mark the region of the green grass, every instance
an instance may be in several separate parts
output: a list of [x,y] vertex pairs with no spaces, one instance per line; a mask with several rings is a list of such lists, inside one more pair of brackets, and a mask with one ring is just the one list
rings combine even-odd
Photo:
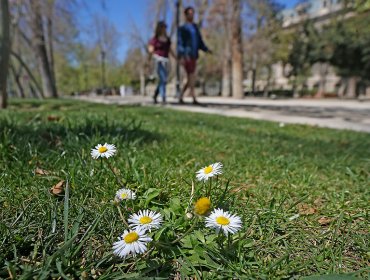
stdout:
[[[275,123],[173,111],[164,108],[109,106],[59,100],[55,101],[13,101],[7,110],[0,112],[0,266],[0,278],[39,279],[76,279],[80,278],[119,279],[127,278],[138,279],[167,279],[181,276],[186,279],[292,279],[315,274],[333,274],[357,272],[357,277],[366,277],[369,263],[369,209],[370,139],[369,134],[292,125],[281,128]],[[157,249],[147,258],[122,261],[112,255],[111,246],[123,229],[115,206],[111,202],[118,187],[114,177],[105,166],[90,158],[90,149],[98,143],[116,143],[119,152],[112,160],[123,181],[143,197],[149,188],[159,190],[157,197],[147,202],[150,208],[159,209],[168,207],[178,214],[169,214],[177,228],[186,227],[182,218],[190,196],[190,185],[198,169],[212,162],[221,161],[224,165],[223,186],[230,180],[228,199],[219,203],[242,216],[244,226],[239,235],[244,237],[232,246],[216,247],[211,239],[204,240],[201,226],[178,245],[170,249]],[[48,190],[60,180],[69,180],[65,197],[55,198]],[[315,209],[314,213],[289,219],[297,214],[302,205]],[[329,224],[321,225],[318,221],[322,216],[332,219]],[[47,175],[35,175],[36,167],[49,171]],[[169,227],[166,237],[170,239],[176,237]],[[59,116],[54,120],[47,120],[51,116]],[[179,219],[184,224],[175,224]]]

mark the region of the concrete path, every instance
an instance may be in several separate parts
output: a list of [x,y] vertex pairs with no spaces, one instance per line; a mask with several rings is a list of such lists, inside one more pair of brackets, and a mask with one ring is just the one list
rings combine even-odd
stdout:
[[302,124],[339,129],[345,129],[370,133],[370,101],[345,100],[329,99],[282,99],[276,100],[256,98],[246,98],[242,100],[218,97],[201,97],[197,99],[202,105],[191,105],[191,98],[185,98],[186,105],[179,105],[175,99],[169,97],[167,105],[153,105],[151,97],[134,96],[126,97],[110,96],[106,97],[100,96],[82,96],[74,98],[91,102],[109,104],[131,105],[154,106],[161,106],[172,109],[193,112],[215,114],[219,115],[272,121],[282,123],[287,123]]

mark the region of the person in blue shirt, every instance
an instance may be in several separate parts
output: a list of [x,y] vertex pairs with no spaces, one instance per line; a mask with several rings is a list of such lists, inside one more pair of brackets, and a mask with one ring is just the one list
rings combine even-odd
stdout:
[[191,90],[190,91],[190,96],[193,97],[193,104],[198,104],[195,95],[194,89],[196,77],[195,75],[196,65],[197,60],[199,56],[199,49],[207,53],[211,53],[211,52],[204,42],[198,27],[194,22],[194,7],[187,7],[184,12],[186,21],[183,25],[179,27],[178,31],[177,42],[177,55],[187,74],[187,81],[185,85],[181,91],[179,99],[179,103],[183,103],[183,96],[187,89]]

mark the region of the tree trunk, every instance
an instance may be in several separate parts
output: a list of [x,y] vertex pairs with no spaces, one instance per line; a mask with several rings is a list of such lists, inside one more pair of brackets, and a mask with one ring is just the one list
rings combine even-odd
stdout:
[[232,85],[231,81],[232,77],[231,72],[231,53],[230,38],[229,33],[230,29],[229,18],[227,12],[224,16],[224,26],[226,39],[224,45],[223,61],[222,68],[222,88],[221,92],[222,96],[227,97],[233,96],[232,95]]
[[243,85],[243,67],[242,44],[242,39],[241,16],[241,8],[242,8],[240,0],[234,0],[232,3],[232,20],[231,24],[232,34],[231,44],[232,48],[232,93],[234,98],[244,98]]
[[254,95],[256,94],[256,70],[254,67],[252,70],[252,90],[251,94]]
[[105,56],[106,54],[104,50],[102,48],[101,50],[101,86],[103,90],[106,88],[105,70]]
[[324,95],[326,91],[326,78],[328,70],[328,64],[320,62],[320,79],[319,84],[318,91],[315,96],[318,97],[324,97]]
[[18,96],[22,97],[20,98],[25,98],[25,95],[23,86],[21,82],[20,77],[21,74],[17,72],[14,65],[12,64],[10,64],[10,68],[11,68],[15,83],[16,83],[18,90]]
[[350,98],[355,98],[357,95],[356,90],[358,79],[357,77],[353,77],[353,76],[348,78],[347,88],[345,97]]
[[37,88],[38,92],[37,97],[40,98],[44,98],[44,96],[41,87],[38,83],[34,76],[30,70],[27,65],[22,59],[19,55],[14,52],[11,52],[11,55],[15,57],[21,65],[26,71],[29,76]]
[[10,47],[10,19],[9,4],[8,0],[1,0],[2,20],[2,40],[0,52],[0,67],[1,71],[0,80],[0,89],[1,99],[0,104],[2,109],[7,107],[7,78],[9,65]]
[[229,55],[228,57],[225,56],[223,60],[222,77],[222,96],[224,97],[228,97],[232,96],[232,92],[231,73],[231,63]]
[[140,95],[145,96],[146,96],[145,80],[145,76],[143,68],[141,66],[140,73]]
[[269,66],[268,69],[268,74],[266,86],[265,85],[263,96],[265,98],[267,98],[269,94],[271,84],[272,72],[271,66]]
[[52,74],[50,67],[50,63],[48,58],[46,45],[44,32],[43,21],[41,12],[40,1],[33,1],[30,3],[33,15],[32,25],[33,33],[33,42],[35,51],[39,61],[40,73],[41,75],[43,91],[45,96],[57,98],[58,97],[55,84],[53,81]]
[[50,1],[48,8],[49,8],[47,17],[47,21],[46,25],[47,29],[47,35],[48,41],[47,39],[48,47],[48,56],[50,67],[51,76],[52,82],[57,90],[57,87],[55,75],[54,57],[53,38],[53,20],[52,20],[54,16],[54,1]]
[[205,14],[206,14],[207,7],[209,6],[208,0],[202,0],[198,1],[195,1],[195,9],[198,13],[198,27],[201,28],[202,28]]
[[294,78],[292,86],[293,97],[295,97],[295,98],[299,96],[298,87],[298,80],[297,76],[294,76]]

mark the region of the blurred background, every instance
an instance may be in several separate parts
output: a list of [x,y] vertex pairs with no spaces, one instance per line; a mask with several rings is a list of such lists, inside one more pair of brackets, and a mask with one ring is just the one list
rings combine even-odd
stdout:
[[[6,106],[6,97],[41,98],[74,95],[152,95],[155,86],[152,77],[152,69],[148,65],[147,43],[153,35],[155,25],[158,20],[166,20],[174,51],[176,47],[176,27],[183,22],[183,7],[193,6],[196,14],[196,21],[207,44],[213,51],[213,55],[201,55],[198,68],[197,95],[242,98],[246,96],[267,97],[368,98],[370,94],[370,0],[191,0],[176,1],[168,0],[1,0],[0,56],[0,88],[2,96],[2,107]],[[176,73],[176,61],[171,61],[170,80],[168,84],[168,95],[175,95]]]

